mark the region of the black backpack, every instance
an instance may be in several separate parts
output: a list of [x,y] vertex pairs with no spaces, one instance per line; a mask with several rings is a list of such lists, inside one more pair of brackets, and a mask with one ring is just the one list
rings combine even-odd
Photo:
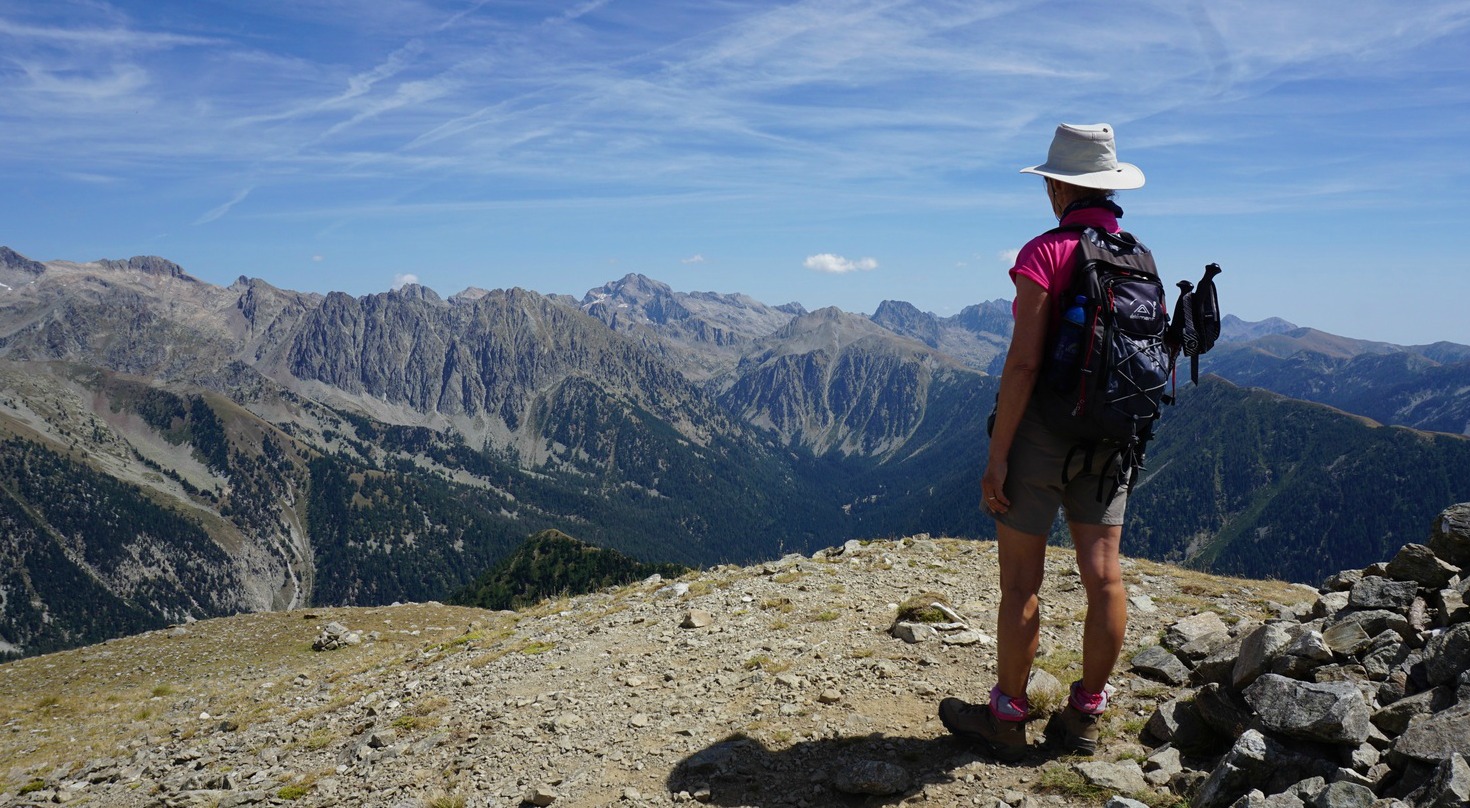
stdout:
[[[1162,405],[1174,403],[1165,390],[1173,378],[1176,359],[1180,354],[1191,357],[1191,378],[1198,384],[1198,356],[1211,350],[1220,333],[1221,315],[1214,278],[1222,271],[1217,264],[1210,264],[1197,285],[1182,280],[1172,325],[1169,320],[1164,288],[1149,250],[1128,232],[1112,233],[1087,226],[1066,226],[1051,232],[1079,232],[1076,266],[1067,296],[1060,305],[1065,315],[1049,338],[1043,372],[1035,395],[1049,429],[1075,442],[1062,472],[1065,486],[1075,453],[1084,452],[1083,471],[1091,471],[1098,449],[1103,449],[1102,482],[1113,472],[1112,496],[1143,464],[1147,442],[1153,438]],[[1099,499],[1106,498],[1100,481]]]
[[[1162,404],[1173,401],[1165,392],[1173,371],[1174,354],[1167,340],[1169,321],[1164,289],[1150,251],[1127,232],[1111,233],[1092,227],[1068,226],[1051,232],[1079,232],[1077,262],[1068,294],[1060,303],[1065,316],[1049,338],[1043,372],[1035,394],[1043,419],[1054,432],[1074,442],[1073,453],[1085,451],[1083,471],[1091,471],[1096,450],[1103,450],[1102,479],[1112,470],[1114,484],[1108,500],[1142,463],[1147,442],[1152,438]],[[1063,469],[1064,484],[1071,479]]]

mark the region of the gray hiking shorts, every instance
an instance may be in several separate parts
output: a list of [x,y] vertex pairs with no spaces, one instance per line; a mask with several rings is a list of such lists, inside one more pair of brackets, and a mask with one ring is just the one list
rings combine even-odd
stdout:
[[[1116,479],[1116,459],[1104,470],[1109,458],[1106,449],[1097,449],[1093,454],[1090,471],[1086,471],[1088,451],[1078,447],[1070,440],[1061,438],[1047,428],[1035,408],[1028,406],[1017,430],[1008,459],[1008,470],[1004,493],[1011,505],[1006,514],[993,514],[997,522],[1027,534],[1046,535],[1051,529],[1060,506],[1069,522],[1110,526],[1122,524],[1128,495],[1128,480],[1108,499]],[[1067,468],[1067,485],[1063,485],[1064,464]]]

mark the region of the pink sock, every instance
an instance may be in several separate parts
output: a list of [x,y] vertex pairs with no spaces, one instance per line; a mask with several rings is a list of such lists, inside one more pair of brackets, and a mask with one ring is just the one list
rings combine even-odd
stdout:
[[1069,700],[1071,705],[1080,712],[1096,715],[1102,714],[1105,710],[1112,690],[1111,686],[1106,686],[1100,693],[1087,692],[1080,680],[1073,683],[1071,688]]
[[997,684],[992,689],[990,693],[989,707],[992,713],[997,719],[1015,722],[1024,721],[1029,713],[1029,704],[1026,697],[1013,698],[1003,693]]

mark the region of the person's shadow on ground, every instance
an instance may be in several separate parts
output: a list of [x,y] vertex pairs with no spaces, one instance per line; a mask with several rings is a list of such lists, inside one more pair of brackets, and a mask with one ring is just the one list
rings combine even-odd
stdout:
[[[947,735],[930,738],[895,737],[877,734],[800,742],[774,751],[755,739],[736,733],[680,760],[666,780],[671,794],[685,792],[702,802],[723,806],[749,806],[753,808],[800,805],[869,806],[896,805],[930,785],[955,782],[954,771],[977,761],[996,762],[990,756],[967,741]],[[1036,748],[1016,766],[1035,766],[1052,755]]]

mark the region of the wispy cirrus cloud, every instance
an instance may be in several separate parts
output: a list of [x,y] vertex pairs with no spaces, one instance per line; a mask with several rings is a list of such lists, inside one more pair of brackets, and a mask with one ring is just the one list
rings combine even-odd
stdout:
[[[1033,213],[1045,221],[1044,196],[1015,169],[1041,161],[1054,124],[1107,120],[1118,125],[1120,154],[1149,173],[1149,192],[1121,200],[1133,217],[1443,208],[1470,179],[1458,145],[1470,103],[1465,53],[1470,11],[1462,0],[1360,0],[1350,10],[1327,0],[1146,3],[1057,10],[1011,0],[725,0],[708,4],[603,0],[384,0],[202,4],[176,0],[50,0],[0,7],[0,168],[41,188],[87,179],[93,197],[147,189],[150,233],[229,217],[261,242],[290,242],[296,226],[376,245],[409,223],[496,268],[535,253],[573,227],[581,235],[618,216],[621,230],[606,240],[658,238],[671,217],[711,256],[701,275],[734,286],[741,262],[779,268],[807,244],[881,244],[885,257],[944,221],[964,246],[932,258],[931,266],[1001,262],[1016,233],[988,234]],[[860,275],[871,259],[812,254],[812,273],[784,273],[817,286],[821,274]],[[349,263],[352,245],[321,239],[302,249],[327,251],[333,267]],[[879,240],[866,232],[901,218],[909,224]],[[635,253],[626,243],[611,243],[596,255]],[[895,271],[825,288],[865,286]],[[99,202],[89,218],[102,221],[110,211]],[[884,268],[914,265],[894,254]]]
[[217,220],[225,216],[237,205],[242,202],[251,194],[252,188],[245,188],[238,192],[228,201],[207,212],[194,221],[195,225],[206,224]]
[[189,46],[205,46],[222,44],[223,40],[218,38],[160,32],[139,31],[126,28],[70,27],[28,25],[0,17],[0,36],[43,43],[126,49],[131,51]]

